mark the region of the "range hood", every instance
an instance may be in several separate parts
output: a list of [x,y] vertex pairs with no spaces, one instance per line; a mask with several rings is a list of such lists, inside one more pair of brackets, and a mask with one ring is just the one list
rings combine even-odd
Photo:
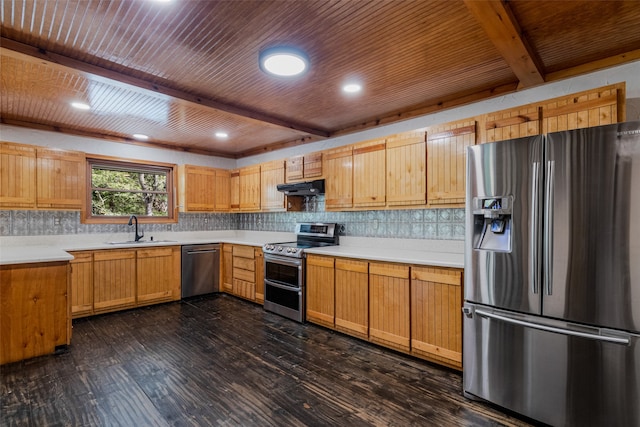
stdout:
[[290,196],[313,196],[325,193],[325,183],[324,179],[317,180],[304,182],[284,184],[277,184],[277,190],[286,194]]

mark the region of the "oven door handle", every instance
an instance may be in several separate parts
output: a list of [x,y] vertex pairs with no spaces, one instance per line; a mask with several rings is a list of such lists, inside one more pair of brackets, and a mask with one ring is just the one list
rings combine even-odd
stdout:
[[284,265],[293,267],[297,267],[299,270],[302,266],[302,260],[300,259],[283,258],[282,256],[275,256],[264,254],[264,260],[265,264],[267,263],[271,263],[280,265]]
[[282,284],[265,279],[265,285],[267,285],[275,287],[282,289],[287,290],[298,292],[302,291],[302,287],[294,287],[287,285]]

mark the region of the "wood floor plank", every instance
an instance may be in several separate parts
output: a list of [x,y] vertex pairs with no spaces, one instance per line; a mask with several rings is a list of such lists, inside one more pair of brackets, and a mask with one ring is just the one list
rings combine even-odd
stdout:
[[462,396],[461,374],[312,324],[300,324],[265,311],[261,307],[230,296],[221,294],[75,320],[72,343],[67,352],[2,366],[0,370],[1,425],[52,426],[152,425],[157,426],[319,426],[338,425],[361,426],[529,426],[525,420],[504,413],[489,405],[468,400]]

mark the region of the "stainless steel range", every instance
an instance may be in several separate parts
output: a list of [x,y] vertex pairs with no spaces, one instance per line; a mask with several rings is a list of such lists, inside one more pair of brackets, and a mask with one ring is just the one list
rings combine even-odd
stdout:
[[264,244],[263,249],[264,256],[265,288],[264,308],[270,311],[299,322],[305,322],[305,249],[316,247],[335,245],[339,244],[337,224],[333,223],[297,223],[295,231],[297,238],[295,242],[274,243]]

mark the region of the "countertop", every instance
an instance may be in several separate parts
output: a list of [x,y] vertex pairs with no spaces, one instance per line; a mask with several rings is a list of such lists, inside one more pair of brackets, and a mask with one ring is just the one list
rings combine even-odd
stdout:
[[[63,261],[73,260],[73,256],[68,252],[87,250],[96,250],[186,245],[210,243],[226,243],[259,246],[269,243],[295,241],[295,233],[249,231],[232,230],[228,231],[180,232],[154,233],[154,241],[146,241],[142,243],[127,243],[131,236],[127,234],[105,234],[50,236],[5,237],[0,238],[0,265]],[[409,239],[391,239],[341,236],[339,246],[308,249],[307,253],[331,256],[423,265],[458,268],[464,268],[464,241]],[[120,242],[115,244],[107,242]]]

